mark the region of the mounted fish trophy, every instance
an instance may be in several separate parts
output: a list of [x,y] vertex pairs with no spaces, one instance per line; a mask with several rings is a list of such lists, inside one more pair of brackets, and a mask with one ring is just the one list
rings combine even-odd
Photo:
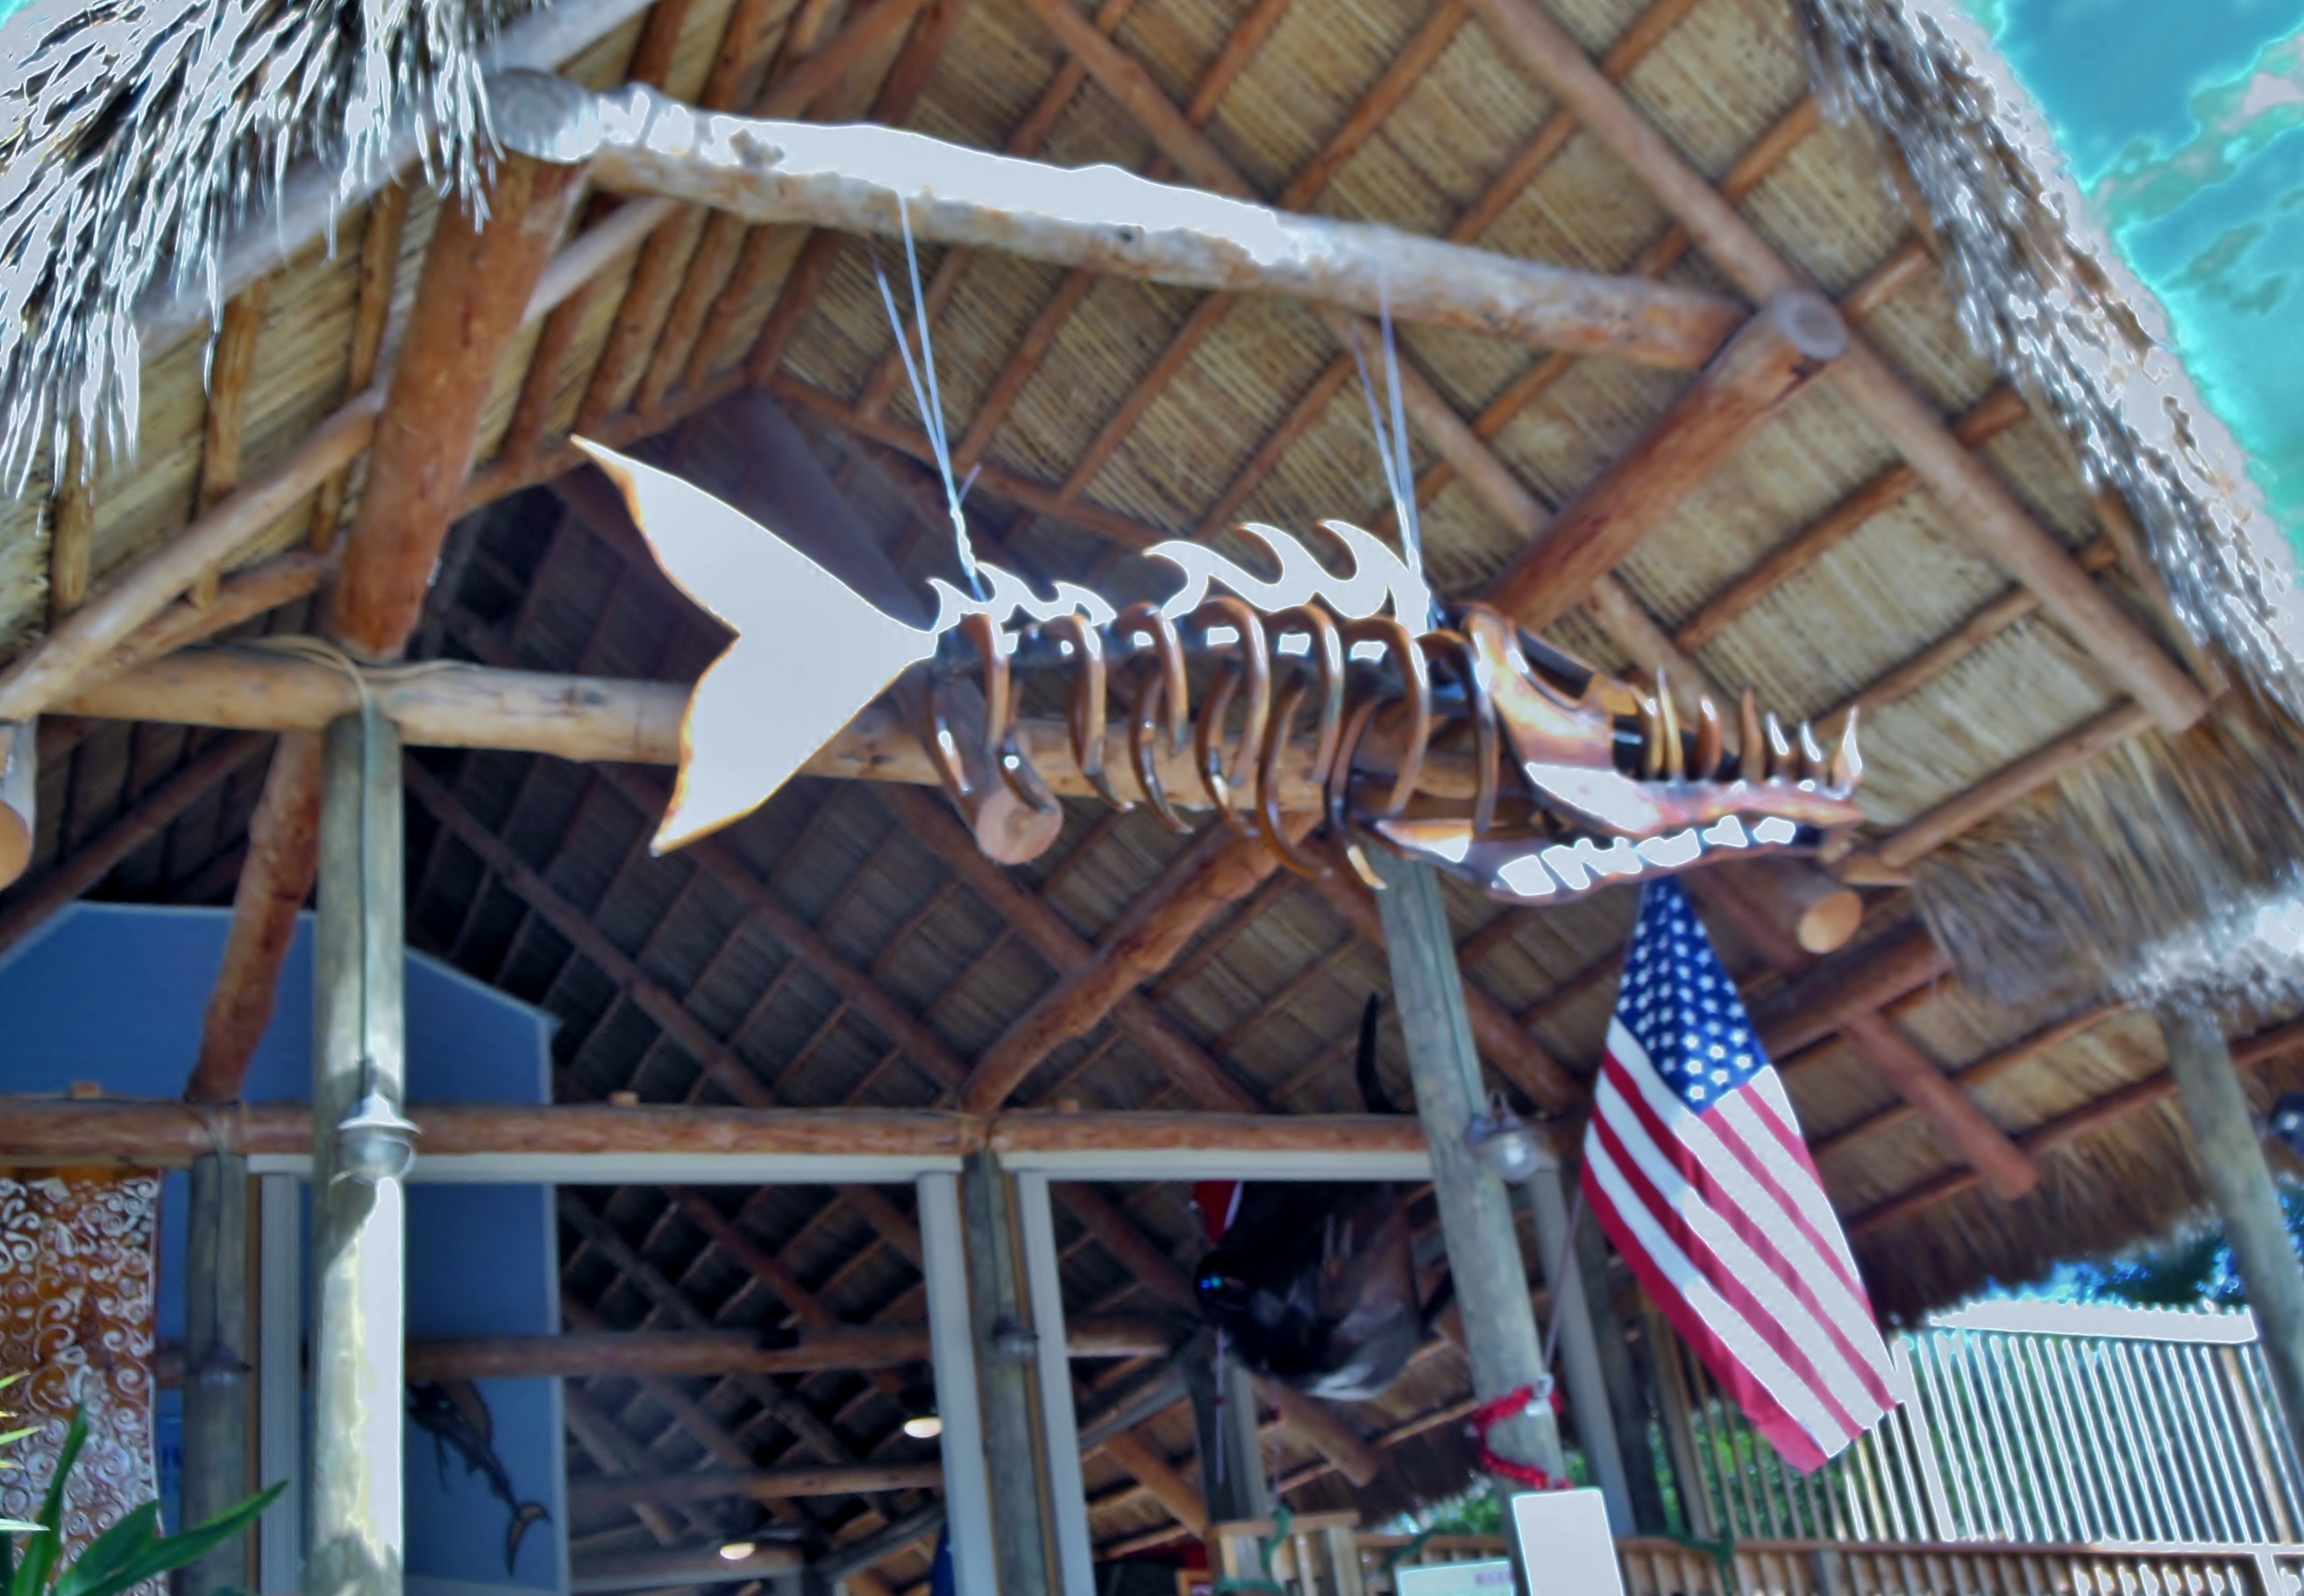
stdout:
[[[1457,605],[1442,628],[1422,578],[1368,532],[1335,520],[1320,524],[1353,562],[1341,578],[1286,532],[1249,524],[1279,566],[1266,580],[1202,545],[1171,541],[1146,552],[1182,571],[1184,583],[1168,600],[1116,608],[1095,592],[1063,582],[1045,599],[1012,574],[982,564],[983,598],[932,578],[939,612],[926,629],[893,619],[775,534],[700,489],[646,464],[583,443],[621,493],[667,576],[737,636],[695,686],[683,726],[679,781],[652,846],[670,850],[750,814],[905,671],[925,666],[926,686],[911,694],[920,739],[947,792],[972,825],[995,799],[1053,816],[1059,800],[1029,756],[1020,712],[1027,679],[1053,671],[1066,676],[1066,750],[1086,789],[1123,811],[1140,799],[1172,830],[1191,830],[1178,806],[1210,806],[1241,836],[1263,840],[1292,871],[1323,875],[1334,865],[1297,840],[1285,810],[1318,808],[1351,866],[1374,883],[1362,848],[1371,839],[1513,903],[1564,903],[1607,885],[1727,857],[1819,847],[1827,832],[1861,820],[1851,797],[1861,774],[1853,715],[1829,759],[1804,725],[1792,739],[1744,693],[1732,751],[1719,713],[1707,701],[1694,727],[1681,726],[1665,681],[1648,695],[1584,664],[1483,604]],[[956,725],[947,706],[954,685],[981,682],[981,723]]]

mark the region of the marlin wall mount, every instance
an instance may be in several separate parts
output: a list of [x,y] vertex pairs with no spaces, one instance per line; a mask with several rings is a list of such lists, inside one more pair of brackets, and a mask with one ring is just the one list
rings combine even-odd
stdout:
[[[1732,857],[1819,848],[1828,832],[1861,820],[1852,798],[1862,773],[1852,715],[1829,758],[1803,724],[1793,738],[1743,693],[1732,752],[1720,713],[1707,700],[1692,727],[1680,725],[1666,682],[1646,693],[1593,669],[1477,603],[1439,612],[1420,577],[1368,531],[1334,520],[1320,524],[1352,562],[1341,577],[1284,531],[1248,524],[1279,568],[1267,580],[1203,545],[1172,541],[1146,551],[1185,578],[1169,599],[1117,608],[1096,592],[1062,582],[1045,598],[1015,575],[982,564],[983,598],[936,579],[937,617],[925,629],[892,618],[781,537],[699,487],[587,442],[672,580],[736,634],[694,688],[683,725],[678,782],[652,847],[670,850],[750,814],[860,712],[915,667],[917,730],[950,797],[971,821],[995,798],[1052,815],[1059,803],[1019,736],[1027,683],[1062,673],[1070,756],[1092,791],[1121,810],[1142,798],[1165,825],[1191,830],[1179,806],[1207,806],[1300,874],[1323,874],[1336,866],[1284,810],[1283,786],[1316,794],[1337,851],[1366,880],[1368,840],[1441,868],[1510,903],[1563,903],[1607,885]],[[970,678],[982,685],[983,714],[953,718],[952,688]],[[1173,791],[1161,770],[1189,751],[1189,784]]]

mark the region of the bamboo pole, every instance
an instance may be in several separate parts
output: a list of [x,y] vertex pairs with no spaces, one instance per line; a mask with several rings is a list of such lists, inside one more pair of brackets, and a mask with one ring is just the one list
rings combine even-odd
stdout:
[[313,1343],[310,1363],[313,1410],[307,1590],[314,1596],[401,1596],[404,1528],[402,1490],[404,1202],[400,1181],[340,1178],[337,1127],[372,1091],[397,1109],[404,1098],[402,834],[399,740],[388,722],[347,717],[326,732],[319,842],[320,912],[314,954],[315,1043],[312,1195]]
[[[202,1524],[234,1506],[248,1493],[252,1466],[251,1437],[248,1173],[244,1157],[210,1153],[193,1161],[187,1213],[186,1316],[182,1485],[182,1519],[188,1524]],[[247,1588],[250,1537],[244,1534],[216,1547],[188,1570],[188,1596]]]
[[[1490,1401],[1521,1387],[1545,1388],[1546,1380],[1509,1195],[1499,1177],[1475,1159],[1465,1134],[1486,1101],[1460,974],[1437,879],[1430,869],[1378,849],[1372,857],[1386,889],[1377,895],[1419,1119],[1425,1126],[1437,1201],[1478,1398]],[[1498,1423],[1493,1437],[1497,1450],[1561,1476],[1566,1467],[1550,1407],[1538,1404],[1537,1411]],[[1522,1487],[1499,1475],[1493,1480],[1502,1504]]]
[[975,1361],[983,1399],[984,1474],[990,1489],[995,1556],[999,1590],[1009,1592],[1051,1592],[1056,1589],[1037,1414],[1030,1322],[1008,1177],[990,1155],[977,1153],[967,1159],[961,1177],[962,1220]]
[[1743,317],[1731,300],[1648,282],[1569,271],[1371,225],[1286,214],[1218,195],[1153,182],[1105,167],[1068,170],[964,148],[895,129],[768,122],[699,112],[639,84],[596,96],[563,79],[527,72],[495,80],[496,131],[508,146],[543,161],[590,161],[593,182],[612,190],[702,202],[758,222],[801,223],[850,232],[897,234],[900,205],[915,237],[1201,290],[1283,293],[1407,321],[1453,325],[1535,345],[1682,368],[1703,364]]
[[2237,1075],[2232,1052],[2215,1016],[2198,1009],[2164,1007],[2157,1014],[2179,1098],[2194,1142],[2195,1163],[2224,1223],[2226,1237],[2239,1263],[2292,1447],[2304,1457],[2304,1281],[2249,1101]]

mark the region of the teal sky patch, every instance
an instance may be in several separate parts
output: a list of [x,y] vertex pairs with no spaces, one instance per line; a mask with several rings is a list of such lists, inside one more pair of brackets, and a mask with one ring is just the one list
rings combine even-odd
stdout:
[[2304,550],[2304,0],[1967,0],[2046,114],[2100,224],[2167,309],[2179,350],[2197,384],[2246,451],[2252,473],[2291,541]]

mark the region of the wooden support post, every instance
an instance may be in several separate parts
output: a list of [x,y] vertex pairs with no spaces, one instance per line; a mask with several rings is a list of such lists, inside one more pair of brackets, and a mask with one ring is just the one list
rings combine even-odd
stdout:
[[963,1218],[975,1358],[983,1401],[985,1474],[990,1489],[994,1550],[998,1589],[1005,1596],[1046,1596],[1055,1589],[1031,1372],[1035,1355],[1008,1178],[989,1153],[975,1153],[966,1159],[961,1178]]
[[1072,1376],[1067,1354],[1067,1323],[1061,1287],[1061,1259],[1055,1237],[1048,1177],[1029,1171],[1015,1177],[1012,1189],[1036,1349],[1034,1370],[1038,1389],[1047,1516],[1056,1569],[1054,1589],[1067,1596],[1096,1596],[1097,1588]]
[[[1419,1118],[1423,1125],[1477,1398],[1485,1402],[1522,1387],[1541,1386],[1545,1371],[1508,1193],[1499,1177],[1476,1161],[1465,1136],[1472,1119],[1483,1108],[1485,1095],[1451,932],[1434,872],[1380,849],[1370,855],[1385,888],[1377,896]],[[1495,1426],[1495,1449],[1559,1475],[1565,1471],[1556,1428],[1548,1406]],[[1518,1485],[1497,1477],[1499,1497],[1507,1500]]]
[[1636,1534],[1665,1533],[1667,1523],[1656,1457],[1650,1444],[1649,1381],[1639,1366],[1628,1338],[1626,1322],[1610,1288],[1610,1246],[1599,1225],[1588,1223],[1577,1226],[1574,1239],[1581,1278],[1587,1288],[1587,1308],[1594,1327],[1596,1353],[1614,1422],[1617,1452],[1622,1458]]
[[1537,1171],[1525,1186],[1537,1243],[1539,1266],[1547,1272],[1544,1284],[1551,1294],[1550,1312],[1559,1318],[1558,1350],[1564,1385],[1583,1454],[1603,1496],[1613,1533],[1622,1537],[1639,1533],[1629,1481],[1615,1428],[1614,1411],[1601,1360],[1580,1250],[1571,1229],[1597,1230],[1597,1221],[1583,1218],[1581,1202],[1571,1204],[1563,1191],[1563,1172],[1555,1163]]
[[1206,1333],[1195,1337],[1176,1355],[1192,1406],[1202,1493],[1207,1522],[1214,1524],[1268,1517],[1272,1507],[1258,1433],[1255,1388],[1245,1369],[1235,1359],[1220,1355],[1215,1337]]
[[[250,1482],[250,1362],[248,1177],[246,1159],[239,1155],[209,1153],[193,1161],[189,1185],[182,1487],[183,1523],[199,1524],[233,1506],[248,1493]],[[216,1548],[191,1566],[187,1583],[189,1596],[248,1587],[250,1538],[244,1534]]]
[[974,1347],[972,1306],[963,1261],[966,1234],[958,1202],[958,1178],[948,1173],[918,1177],[916,1186],[938,1413],[943,1422],[940,1454],[944,1467],[946,1518],[957,1596],[996,1596],[995,1558],[987,1487],[988,1466]]
[[326,731],[319,846],[320,913],[314,956],[315,1043],[311,1246],[314,1275],[309,1547],[306,1590],[312,1596],[399,1596],[402,1589],[402,1502],[404,1203],[400,1181],[340,1178],[337,1127],[372,1091],[398,1109],[404,1102],[402,817],[400,741],[389,721],[346,717]]
[[2292,1445],[2304,1457],[2304,1268],[2300,1268],[2249,1102],[2239,1079],[2232,1050],[2213,1013],[2169,1007],[2157,1015],[2181,1102],[2193,1137],[2196,1164],[2222,1218],[2243,1279]]

